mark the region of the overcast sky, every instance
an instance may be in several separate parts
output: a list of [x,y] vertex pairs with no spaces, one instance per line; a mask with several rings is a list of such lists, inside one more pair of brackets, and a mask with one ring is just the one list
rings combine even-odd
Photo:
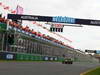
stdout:
[[[75,18],[90,19],[100,20],[100,0],[0,0],[2,2],[11,6],[11,8],[15,9],[18,3],[20,5],[24,8],[24,14],[34,15],[49,16],[66,16]],[[100,50],[100,27],[95,26],[91,26],[75,27],[70,27],[66,26],[65,28],[64,26],[64,32],[62,33],[58,33],[73,41],[71,44],[72,46],[73,44],[73,47],[84,50],[85,49],[89,49],[94,50],[92,49],[99,50]]]

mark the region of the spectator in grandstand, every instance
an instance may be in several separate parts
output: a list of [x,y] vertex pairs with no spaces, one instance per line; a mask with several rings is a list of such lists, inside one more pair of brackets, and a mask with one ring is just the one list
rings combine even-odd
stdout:
[[35,32],[33,28],[32,30],[32,34],[35,35],[37,34],[36,30]]
[[26,27],[22,27],[22,31],[23,30],[27,32],[29,29],[29,27],[27,25]]
[[5,19],[4,18],[0,18],[0,22],[4,22]]
[[26,26],[25,29],[26,33],[27,32],[30,30],[28,26]]
[[41,37],[41,32],[37,32],[37,34],[36,35],[40,37]]

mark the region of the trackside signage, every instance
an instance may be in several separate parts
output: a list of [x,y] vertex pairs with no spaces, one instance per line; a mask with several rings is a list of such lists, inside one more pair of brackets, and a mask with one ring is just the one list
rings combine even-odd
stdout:
[[14,57],[14,55],[12,54],[7,54],[6,57],[6,59],[13,59]]
[[99,25],[100,25],[100,21],[90,21],[90,24]]
[[97,51],[93,50],[85,50],[85,52],[91,53],[95,53]]
[[45,16],[41,16],[31,15],[24,15],[12,14],[8,14],[7,18],[9,19],[18,20],[25,20],[34,21],[38,21],[51,22],[52,21],[52,17]]
[[76,24],[80,24],[87,25],[100,26],[100,20],[96,20],[84,19],[76,19],[75,25]]
[[14,53],[2,52],[0,52],[0,59],[7,60],[15,60],[16,58],[16,54]]
[[96,54],[100,54],[100,50],[96,50]]
[[52,18],[53,23],[54,22],[65,23],[70,23],[73,24],[71,23],[75,24],[75,19],[74,18],[66,17],[58,16],[56,16]]
[[38,17],[30,16],[21,16],[21,19],[29,19],[38,20],[39,18]]
[[68,17],[56,16],[52,17],[48,16],[43,16],[29,15],[24,15],[12,14],[8,14],[8,18],[7,16],[8,19],[19,20],[25,20],[34,21],[38,21],[51,22],[64,23],[72,23],[70,24],[75,23],[75,19],[73,18]]
[[100,26],[100,20],[84,19],[81,19],[68,17],[64,16],[66,17],[60,16],[52,16],[54,17],[50,16],[52,17],[48,16],[43,16],[31,15],[27,15],[13,14],[8,14],[7,18],[9,19],[18,20],[23,20],[36,21],[50,22],[52,22],[56,23],[54,22],[59,23],[65,23],[72,24],[76,24],[89,25]]

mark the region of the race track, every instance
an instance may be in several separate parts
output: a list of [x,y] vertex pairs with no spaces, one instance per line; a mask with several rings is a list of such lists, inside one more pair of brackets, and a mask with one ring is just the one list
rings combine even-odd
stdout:
[[95,67],[99,65],[100,67],[100,64],[94,63],[87,63],[83,62],[85,63],[81,62],[82,63],[77,62],[71,65],[67,64],[63,64],[58,62],[18,62],[12,61],[14,62],[8,61],[10,62],[0,62],[0,75],[81,75],[79,74],[87,70]]

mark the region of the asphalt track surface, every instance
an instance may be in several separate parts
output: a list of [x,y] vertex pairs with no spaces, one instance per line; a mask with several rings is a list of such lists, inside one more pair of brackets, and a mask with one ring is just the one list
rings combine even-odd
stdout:
[[71,65],[69,64],[63,64],[59,62],[18,62],[12,61],[14,62],[0,62],[0,75],[80,75],[80,73],[81,73],[95,67],[100,66],[100,64],[94,63],[88,63],[80,62],[82,63],[77,62]]

